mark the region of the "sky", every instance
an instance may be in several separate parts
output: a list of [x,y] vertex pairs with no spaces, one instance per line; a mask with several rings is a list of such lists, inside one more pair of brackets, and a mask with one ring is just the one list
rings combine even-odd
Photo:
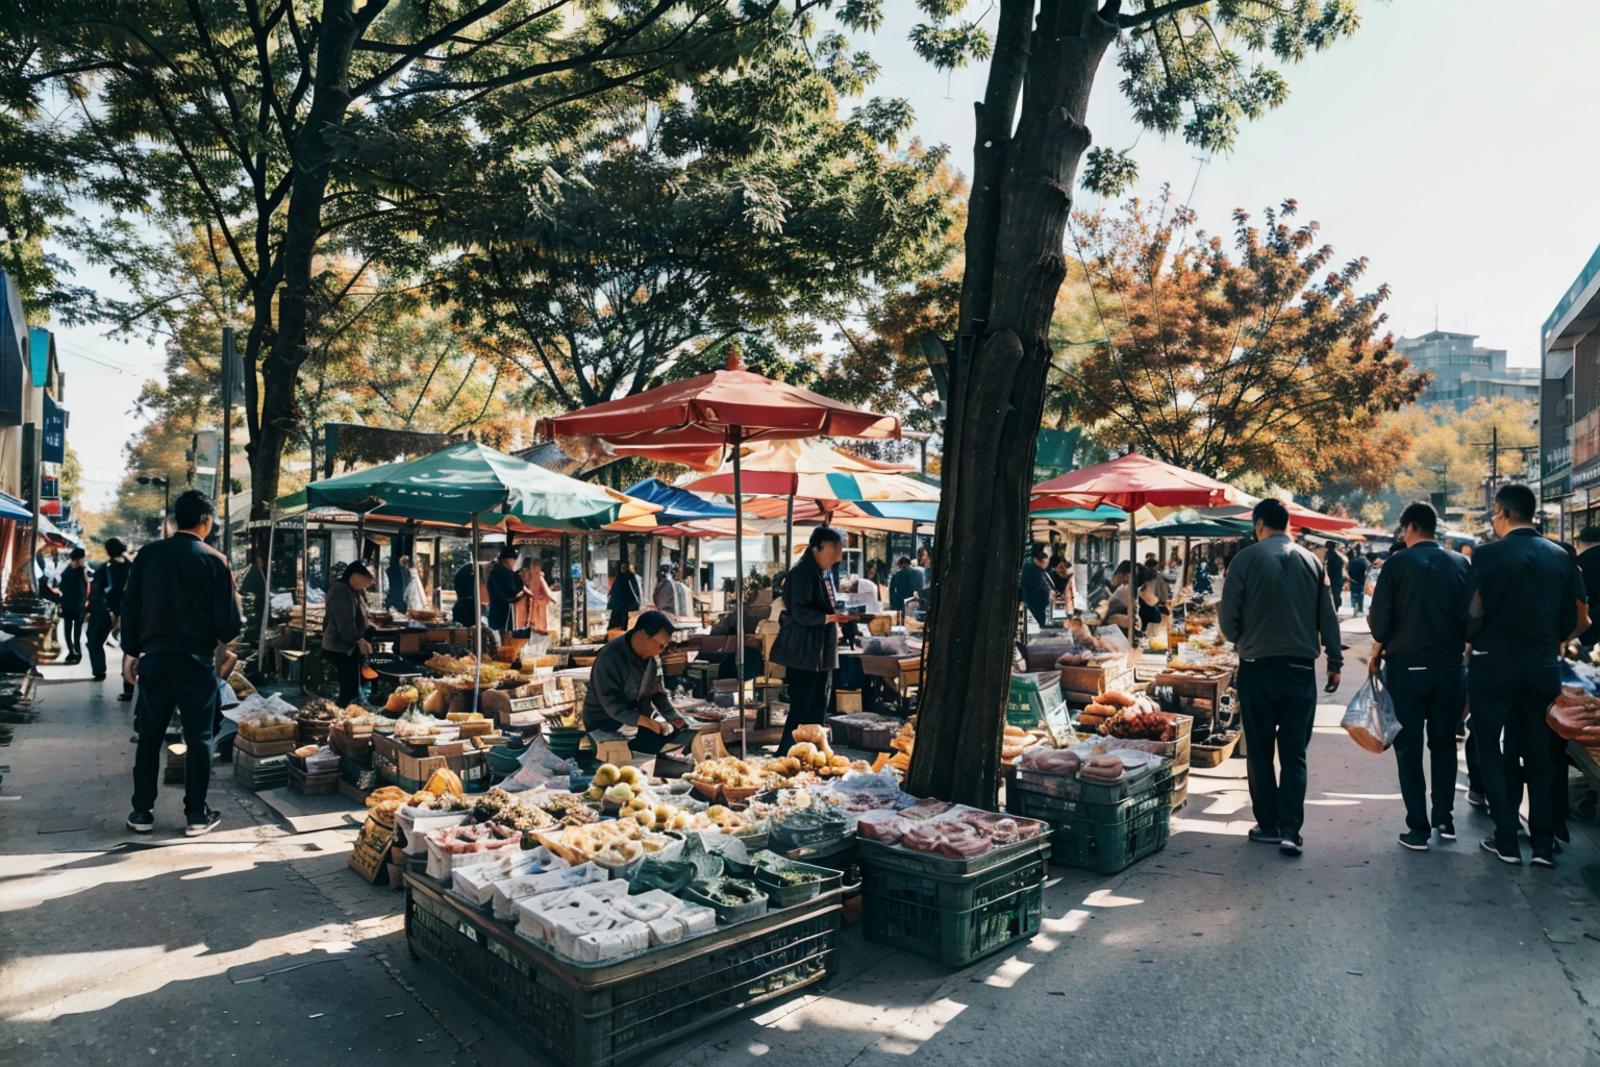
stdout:
[[[1592,195],[1600,165],[1600,144],[1587,117],[1596,91],[1594,50],[1600,43],[1600,4],[1585,0],[1361,0],[1362,28],[1353,36],[1287,70],[1292,94],[1283,106],[1244,128],[1232,154],[1203,160],[1183,142],[1138,131],[1118,90],[1114,57],[1108,56],[1091,101],[1089,124],[1096,144],[1133,149],[1140,166],[1139,196],[1155,196],[1164,182],[1198,211],[1201,229],[1229,234],[1231,210],[1242,207],[1254,215],[1288,197],[1299,201],[1301,220],[1317,220],[1338,261],[1368,257],[1367,288],[1391,285],[1390,328],[1400,337],[1439,328],[1478,333],[1480,345],[1508,349],[1513,365],[1537,365],[1539,327],[1600,240],[1600,198]],[[58,349],[68,378],[69,440],[82,457],[88,506],[106,507],[127,464],[123,447],[138,427],[130,413],[141,384],[161,372],[162,351],[142,340],[107,339],[92,327],[57,331]],[[986,64],[944,77],[922,63],[905,41],[915,13],[910,0],[888,0],[891,18],[868,46],[884,68],[874,92],[910,99],[922,140],[950,145],[954,164],[966,171],[972,148],[972,102],[982,95]],[[78,280],[115,292],[117,283],[100,272],[85,269]],[[1083,192],[1078,206],[1092,209],[1096,198]]]

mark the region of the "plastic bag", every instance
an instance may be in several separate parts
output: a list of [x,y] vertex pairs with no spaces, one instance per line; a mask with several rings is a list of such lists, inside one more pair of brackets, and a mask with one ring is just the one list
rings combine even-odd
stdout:
[[1380,753],[1389,749],[1402,730],[1386,687],[1378,675],[1370,675],[1367,681],[1349,703],[1341,725],[1358,745],[1370,752]]

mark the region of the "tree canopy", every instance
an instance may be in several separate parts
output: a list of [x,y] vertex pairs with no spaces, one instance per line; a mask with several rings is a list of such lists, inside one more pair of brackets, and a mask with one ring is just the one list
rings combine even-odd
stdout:
[[1129,201],[1119,213],[1098,212],[1078,217],[1093,286],[1109,339],[1083,351],[1067,372],[1066,401],[1103,439],[1227,481],[1246,475],[1302,491],[1316,488],[1326,476],[1348,471],[1356,451],[1385,415],[1414,400],[1426,380],[1393,352],[1393,337],[1383,331],[1388,286],[1360,290],[1368,262],[1360,256],[1340,263],[1315,222],[1297,222],[1298,206],[1292,199],[1265,211],[1259,227],[1243,210],[1234,212],[1232,240],[1189,229],[1197,222],[1193,212],[1166,197],[1151,202]]

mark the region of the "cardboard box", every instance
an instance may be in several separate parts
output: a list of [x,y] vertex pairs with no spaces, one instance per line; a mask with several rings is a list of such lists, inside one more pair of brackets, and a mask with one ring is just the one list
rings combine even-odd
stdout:
[[347,864],[369,882],[375,883],[387,876],[386,867],[395,836],[393,828],[385,826],[370,816],[361,830]]
[[434,771],[448,765],[443,757],[422,746],[414,746],[385,735],[375,734],[372,739],[373,766],[381,772],[387,767],[396,781],[400,780],[425,781]]
[[329,744],[335,751],[365,767],[370,767],[372,758],[372,734],[369,729],[366,733],[353,733],[343,728],[336,728],[329,730]]
[[340,794],[358,803],[364,804],[371,790],[361,788],[345,779],[341,778],[338,788]]

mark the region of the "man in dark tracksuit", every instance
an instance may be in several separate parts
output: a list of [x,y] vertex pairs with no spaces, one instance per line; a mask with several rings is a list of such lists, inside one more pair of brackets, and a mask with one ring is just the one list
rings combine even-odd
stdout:
[[[1238,552],[1227,571],[1219,614],[1222,632],[1236,647],[1240,660],[1237,682],[1246,737],[1250,793],[1257,825],[1248,832],[1251,841],[1278,843],[1284,855],[1300,855],[1307,775],[1306,753],[1316,710],[1315,662],[1320,640],[1327,652],[1328,692],[1337,688],[1342,661],[1339,625],[1325,571],[1314,555],[1287,539],[1288,512],[1282,502],[1268,498],[1254,509],[1256,543]],[[1274,771],[1274,748],[1281,766],[1281,781]]]
[[1337,545],[1329,542],[1327,548],[1325,568],[1336,614],[1342,609],[1344,588],[1346,579],[1345,560]]
[[93,676],[96,681],[103,681],[107,676],[105,642],[115,627],[132,564],[126,557],[126,546],[118,538],[110,538],[104,543],[109,560],[95,572],[91,581],[86,639]]
[[[1456,730],[1463,713],[1462,661],[1464,652],[1466,591],[1471,565],[1463,555],[1440,547],[1434,540],[1438,516],[1428,503],[1409,504],[1401,516],[1402,536],[1408,546],[1383,568],[1376,583],[1369,617],[1370,631],[1379,648],[1368,665],[1374,675],[1381,669],[1403,730],[1393,744],[1408,828],[1398,839],[1403,848],[1426,851],[1432,830],[1437,829],[1442,840],[1454,840],[1453,809],[1457,766]],[[1424,743],[1430,754],[1432,811],[1423,771]]]
[[1535,866],[1554,867],[1554,833],[1551,798],[1551,759],[1543,722],[1548,704],[1559,694],[1558,647],[1575,634],[1585,593],[1581,572],[1562,546],[1541,536],[1531,523],[1538,502],[1527,486],[1506,485],[1497,492],[1491,516],[1498,541],[1479,547],[1473,555],[1466,614],[1467,636],[1471,646],[1467,678],[1472,727],[1495,834],[1481,846],[1507,864],[1522,864],[1517,836],[1518,814],[1513,791],[1519,759],[1528,789],[1529,829]]
[[84,616],[88,598],[88,574],[85,550],[81,547],[72,549],[67,567],[63,569],[59,578],[60,608],[63,625],[64,641],[68,654],[63,663],[76,664],[82,661],[82,640]]
[[239,635],[243,623],[232,575],[224,556],[204,543],[214,523],[214,507],[204,494],[193,490],[181,494],[172,507],[178,532],[139,550],[123,602],[123,650],[139,657],[139,702],[134,715],[138,732],[132,809],[126,825],[136,833],[149,833],[154,827],[153,813],[163,738],[175,710],[180,715],[185,743],[185,791],[186,835],[197,836],[211,831],[221,819],[206,803],[210,772],[213,723],[220,697],[214,657],[218,645]]
[[1032,548],[1029,562],[1024,564],[1020,582],[1022,602],[1039,627],[1043,628],[1049,624],[1050,604],[1052,589],[1046,565],[1048,553],[1043,545],[1035,543]]

